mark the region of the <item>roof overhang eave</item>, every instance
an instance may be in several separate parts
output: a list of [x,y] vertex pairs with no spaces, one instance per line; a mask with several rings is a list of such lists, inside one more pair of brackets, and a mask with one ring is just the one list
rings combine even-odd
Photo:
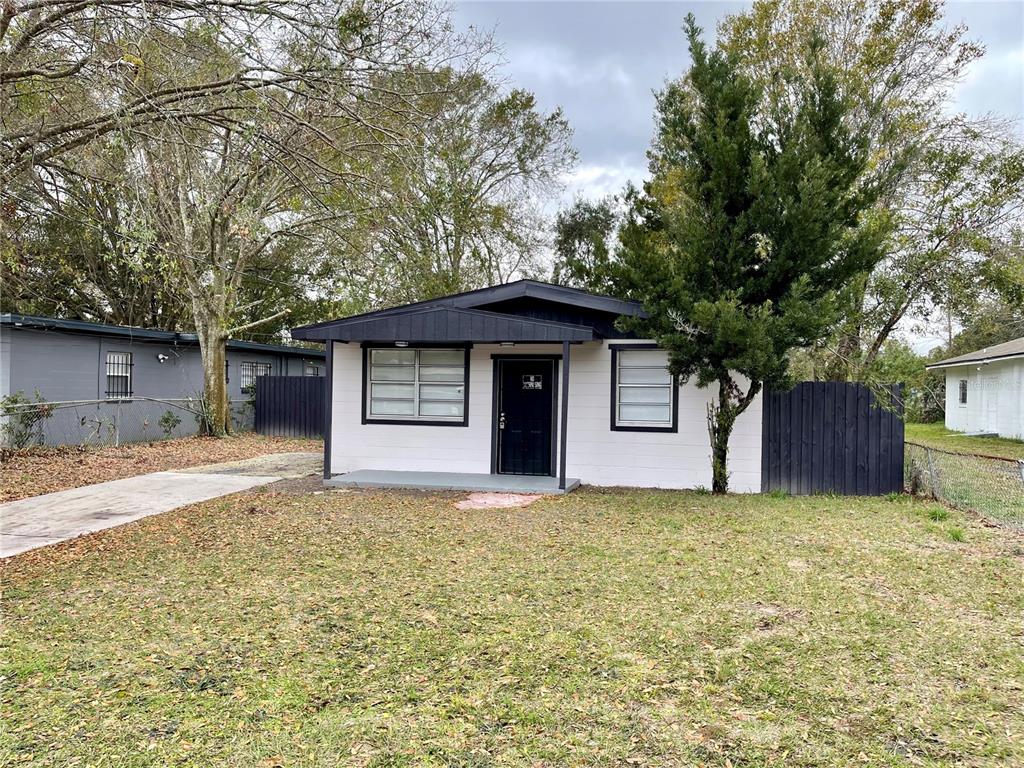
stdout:
[[948,368],[963,367],[978,365],[986,365],[995,362],[1001,362],[1014,359],[1024,359],[1024,353],[1011,353],[1011,354],[979,358],[967,360],[941,361],[937,363],[926,365],[926,370],[935,370]]
[[403,342],[413,345],[431,345],[450,344],[457,345],[480,344],[548,344],[564,342],[579,343],[597,340],[598,336],[591,328],[582,328],[578,331],[552,334],[542,338],[527,337],[515,338],[490,336],[458,337],[432,337],[421,334],[396,334],[386,337],[365,335],[342,328],[328,328],[304,330],[296,328],[292,333],[293,339],[306,341],[375,344],[391,344]]

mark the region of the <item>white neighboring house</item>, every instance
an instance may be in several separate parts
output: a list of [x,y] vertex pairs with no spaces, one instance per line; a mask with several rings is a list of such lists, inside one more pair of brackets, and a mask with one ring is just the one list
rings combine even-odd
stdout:
[[938,362],[926,367],[930,370],[944,370],[946,383],[945,406],[945,425],[948,429],[970,433],[988,433],[1007,438],[1024,439],[1024,337]]
[[[293,329],[293,337],[327,343],[327,392],[325,440],[325,482],[334,485],[378,486],[550,492],[569,490],[579,484],[680,488],[711,487],[712,477],[706,411],[713,390],[673,383],[667,371],[667,354],[653,343],[618,331],[614,323],[620,315],[644,315],[639,304],[528,280]],[[761,396],[738,419],[730,441],[730,489],[742,492],[761,491]]]

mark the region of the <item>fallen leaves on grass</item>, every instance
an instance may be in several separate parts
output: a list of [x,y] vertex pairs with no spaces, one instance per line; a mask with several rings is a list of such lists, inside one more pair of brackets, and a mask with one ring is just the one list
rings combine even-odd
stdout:
[[269,437],[249,432],[223,438],[194,437],[139,444],[95,448],[81,447],[35,448],[16,452],[7,451],[0,459],[0,502],[4,502],[151,472],[176,470],[200,465],[245,459],[271,453],[322,450],[322,442],[317,440]]
[[492,766],[867,766],[1024,764],[1024,668],[1021,656],[1024,566],[1014,542],[951,511],[949,519],[970,535],[953,543],[922,504],[874,499],[714,497],[683,493],[585,490],[516,508],[455,512],[456,494],[373,492],[284,493],[271,486],[159,515],[3,562],[5,737],[0,735],[0,756],[20,756],[29,765],[118,764],[130,753],[133,766]]

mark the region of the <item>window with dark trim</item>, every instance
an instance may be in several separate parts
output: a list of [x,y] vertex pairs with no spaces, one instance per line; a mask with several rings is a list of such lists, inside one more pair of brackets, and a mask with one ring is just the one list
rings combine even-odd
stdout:
[[959,404],[966,405],[968,401],[968,381],[962,378],[959,382]]
[[271,375],[272,368],[270,363],[261,362],[244,361],[240,363],[240,377],[241,389],[246,392],[250,391],[254,388],[256,376],[267,376]]
[[658,431],[677,432],[677,387],[668,369],[667,351],[646,345],[622,346],[612,347],[611,429],[622,431]]
[[382,423],[424,423],[463,426],[467,425],[468,385],[468,350],[464,348],[366,348],[364,359],[364,421]]
[[321,376],[321,367],[314,363],[310,363],[306,362],[304,366],[304,376]]
[[120,399],[132,397],[132,352],[107,352],[105,369],[106,381],[106,399]]

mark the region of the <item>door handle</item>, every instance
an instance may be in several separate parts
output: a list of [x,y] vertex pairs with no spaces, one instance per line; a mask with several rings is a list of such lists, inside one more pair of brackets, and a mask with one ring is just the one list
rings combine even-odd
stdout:
[[499,430],[503,430],[505,427],[505,416],[504,412],[500,412],[499,417],[498,426]]

